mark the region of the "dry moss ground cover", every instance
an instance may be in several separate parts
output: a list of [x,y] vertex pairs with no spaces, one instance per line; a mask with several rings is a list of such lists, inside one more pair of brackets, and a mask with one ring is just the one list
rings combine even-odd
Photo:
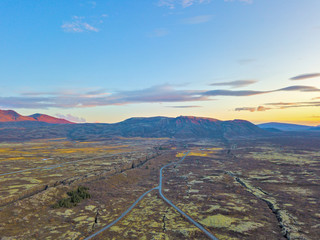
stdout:
[[234,158],[227,168],[234,170],[234,174],[240,179],[255,196],[267,202],[280,220],[281,232],[289,239],[318,239],[320,235],[319,201],[320,197],[320,155],[318,150],[320,145],[319,138],[296,135],[287,137],[272,139],[266,139],[262,141],[238,143],[238,148],[233,151]]
[[[109,223],[115,219],[124,211],[124,207],[131,204],[144,192],[157,185],[158,178],[157,173],[160,167],[174,157],[174,153],[170,155],[170,151],[168,157],[166,154],[150,159],[139,167],[132,168],[132,163],[129,168],[123,170],[119,169],[119,172],[108,175],[104,175],[98,179],[81,182],[81,184],[89,188],[91,198],[83,200],[76,206],[70,209],[64,208],[53,209],[52,206],[60,199],[69,197],[66,193],[72,191],[78,185],[77,181],[59,185],[54,187],[50,187],[46,190],[27,198],[17,201],[2,208],[0,214],[0,236],[15,239],[79,239],[90,234],[103,225]],[[146,159],[146,151],[139,153]],[[133,160],[130,156],[125,161]],[[148,146],[144,141],[144,147]]]
[[[62,140],[44,143],[4,144],[0,146],[4,168],[16,169],[55,160],[49,158],[48,152],[62,162],[77,159],[84,156],[102,155],[113,150],[116,156],[50,169],[26,172],[13,176],[0,177],[1,185],[1,196],[17,196],[22,191],[27,191],[51,182],[59,184],[20,200],[16,200],[0,209],[0,235],[5,239],[83,239],[113,221],[143,193],[157,186],[159,177],[159,169],[167,163],[180,160],[187,148],[191,152],[179,166],[165,169],[163,191],[166,197],[220,239],[319,239],[320,233],[320,190],[320,153],[320,137],[299,136],[293,141],[291,136],[281,138],[234,140],[221,142],[206,140],[128,139],[118,139],[112,142],[66,142]],[[110,229],[97,236],[95,239],[207,239],[202,233],[162,200],[154,190],[142,200],[128,215]],[[72,209],[64,208],[54,209],[50,207],[60,199],[67,197],[67,193],[81,184],[89,188],[91,199],[85,199]],[[149,155],[161,152],[161,155]],[[96,147],[96,152],[90,149]]]
[[146,239],[207,239],[207,237],[196,227],[185,219],[176,211],[165,203],[162,200],[154,190],[146,196],[130,214],[126,216],[123,220],[94,239]]
[[161,144],[163,140],[127,140],[121,139],[121,141],[117,140],[102,142],[74,142],[58,141],[34,142],[3,144],[0,145],[0,164],[1,162],[0,174],[2,174],[29,169],[29,170],[18,173],[0,176],[0,206],[8,203],[23,197],[43,190],[50,186],[54,186],[62,183],[78,181],[83,178],[95,178],[95,176],[121,171],[121,169],[130,168],[133,163],[137,164],[153,157],[156,153],[154,147]]
[[281,236],[277,221],[273,214],[269,209],[264,202],[258,199],[247,191],[230,176],[223,171],[224,165],[222,159],[223,155],[209,153],[206,157],[193,156],[189,157],[178,167],[168,172],[165,176],[168,180],[165,188],[166,196],[174,202],[179,207],[186,212],[196,220],[209,229],[220,239],[263,239],[267,236],[271,239],[281,239]]

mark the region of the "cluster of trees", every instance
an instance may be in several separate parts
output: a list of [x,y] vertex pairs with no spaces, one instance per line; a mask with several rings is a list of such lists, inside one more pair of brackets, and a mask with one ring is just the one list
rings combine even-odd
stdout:
[[77,205],[79,203],[83,200],[91,197],[90,193],[88,193],[89,188],[83,186],[79,186],[76,190],[71,191],[66,194],[70,197],[59,200],[59,202],[54,205],[53,204],[53,208],[59,208],[61,207],[70,208]]
[[171,149],[170,146],[161,146],[160,145],[159,150],[170,150]]

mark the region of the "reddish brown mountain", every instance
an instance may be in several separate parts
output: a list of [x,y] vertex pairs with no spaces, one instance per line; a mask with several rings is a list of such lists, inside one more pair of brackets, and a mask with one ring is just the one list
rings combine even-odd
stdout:
[[72,128],[72,130],[68,132],[68,137],[74,140],[101,139],[114,136],[133,137],[149,137],[160,138],[164,137],[171,138],[217,138],[221,139],[237,137],[246,137],[254,135],[263,135],[267,132],[247,121],[242,120],[222,121],[211,118],[207,118],[187,116],[182,116],[175,118],[162,117],[138,118],[131,118],[121,122],[112,124],[78,124]]
[[[256,136],[265,136],[271,134],[264,130],[247,121],[242,120],[222,121],[216,119],[187,116],[182,116],[175,118],[161,117],[139,118],[131,118],[121,122],[110,124],[96,123],[74,124],[54,124],[48,123],[43,121],[49,121],[47,117],[44,119],[43,115],[33,115],[28,117],[34,119],[31,121],[22,121],[0,122],[0,141],[12,141],[16,140],[20,141],[34,139],[57,138],[67,138],[71,140],[77,140],[81,141],[110,139],[116,137],[127,137],[178,138],[182,139],[193,138],[206,138],[219,139],[223,141],[234,138],[250,138]],[[23,116],[15,115],[16,120]]]
[[189,116],[180,116],[176,118],[161,117],[141,118],[134,118],[128,119],[115,125],[121,133],[122,136],[135,137],[135,136],[150,137],[165,137],[186,138],[195,137],[216,138],[238,136],[246,136],[254,134],[265,133],[263,131],[253,124],[247,121],[242,120],[222,121],[212,118],[208,118]]
[[42,122],[54,124],[72,124],[74,123],[67,120],[53,117],[48,115],[42,114],[35,114],[28,116],[23,116],[12,110],[0,110],[0,122],[22,122],[27,121],[38,122]]
[[42,114],[35,114],[28,116],[31,117],[37,121],[42,122],[50,123],[55,124],[72,124],[74,123],[67,120],[59,118],[56,118],[48,115]]

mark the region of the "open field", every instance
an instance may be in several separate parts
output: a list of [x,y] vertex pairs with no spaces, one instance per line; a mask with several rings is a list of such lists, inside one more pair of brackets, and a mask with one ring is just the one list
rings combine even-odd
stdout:
[[[271,138],[224,141],[191,139],[187,140],[131,138],[118,138],[113,140],[96,142],[72,142],[61,139],[20,143],[0,144],[1,173],[0,178],[1,209],[0,214],[0,235],[2,240],[13,239],[84,239],[115,220],[134,202],[144,193],[158,186],[160,168],[169,163],[178,161],[189,151],[183,162],[169,166],[163,170],[163,194],[179,208],[220,239],[317,239],[320,234],[320,213],[319,208],[320,190],[320,138],[316,136],[312,138],[301,135],[291,142],[292,136],[285,136],[275,139]],[[149,193],[126,215],[118,222],[92,239],[209,239],[204,233],[163,200],[156,189]],[[70,208],[52,208],[60,200],[68,197],[67,192],[76,189],[79,185],[88,187],[91,198],[82,200],[77,206]],[[32,169],[24,172],[12,173],[24,169]]]

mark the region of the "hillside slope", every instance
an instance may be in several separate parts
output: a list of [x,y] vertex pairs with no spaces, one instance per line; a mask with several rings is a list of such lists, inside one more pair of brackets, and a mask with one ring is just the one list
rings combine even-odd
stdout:
[[13,140],[20,141],[34,139],[57,138],[67,138],[71,140],[98,140],[109,139],[115,137],[138,137],[167,138],[217,138],[221,139],[239,137],[248,137],[256,135],[264,135],[269,133],[264,130],[247,121],[242,120],[222,121],[216,119],[184,116],[174,118],[162,117],[140,118],[131,118],[121,122],[112,124],[98,124],[94,123],[78,124],[55,124],[39,121],[26,121],[4,122],[0,123],[0,141]]
[[257,126],[263,129],[277,129],[283,131],[307,131],[312,129],[313,128],[312,126],[302,125],[286,123],[272,122],[268,123],[258,124]]
[[54,124],[73,124],[73,123],[67,120],[53,117],[48,115],[43,114],[39,114],[39,113],[28,116],[23,116],[16,112],[12,110],[0,110],[0,122],[22,122],[27,121],[42,122]]
[[113,136],[134,137],[151,137],[158,138],[162,137],[175,138],[221,138],[228,137],[247,136],[261,134],[265,134],[266,132],[248,121],[241,120],[225,121],[221,121],[216,119],[185,116],[181,116],[176,118],[161,117],[141,118],[131,118],[119,123],[111,124],[81,124],[81,128],[77,127],[70,132],[68,136],[72,139],[85,139],[89,136],[92,138],[101,138]]

